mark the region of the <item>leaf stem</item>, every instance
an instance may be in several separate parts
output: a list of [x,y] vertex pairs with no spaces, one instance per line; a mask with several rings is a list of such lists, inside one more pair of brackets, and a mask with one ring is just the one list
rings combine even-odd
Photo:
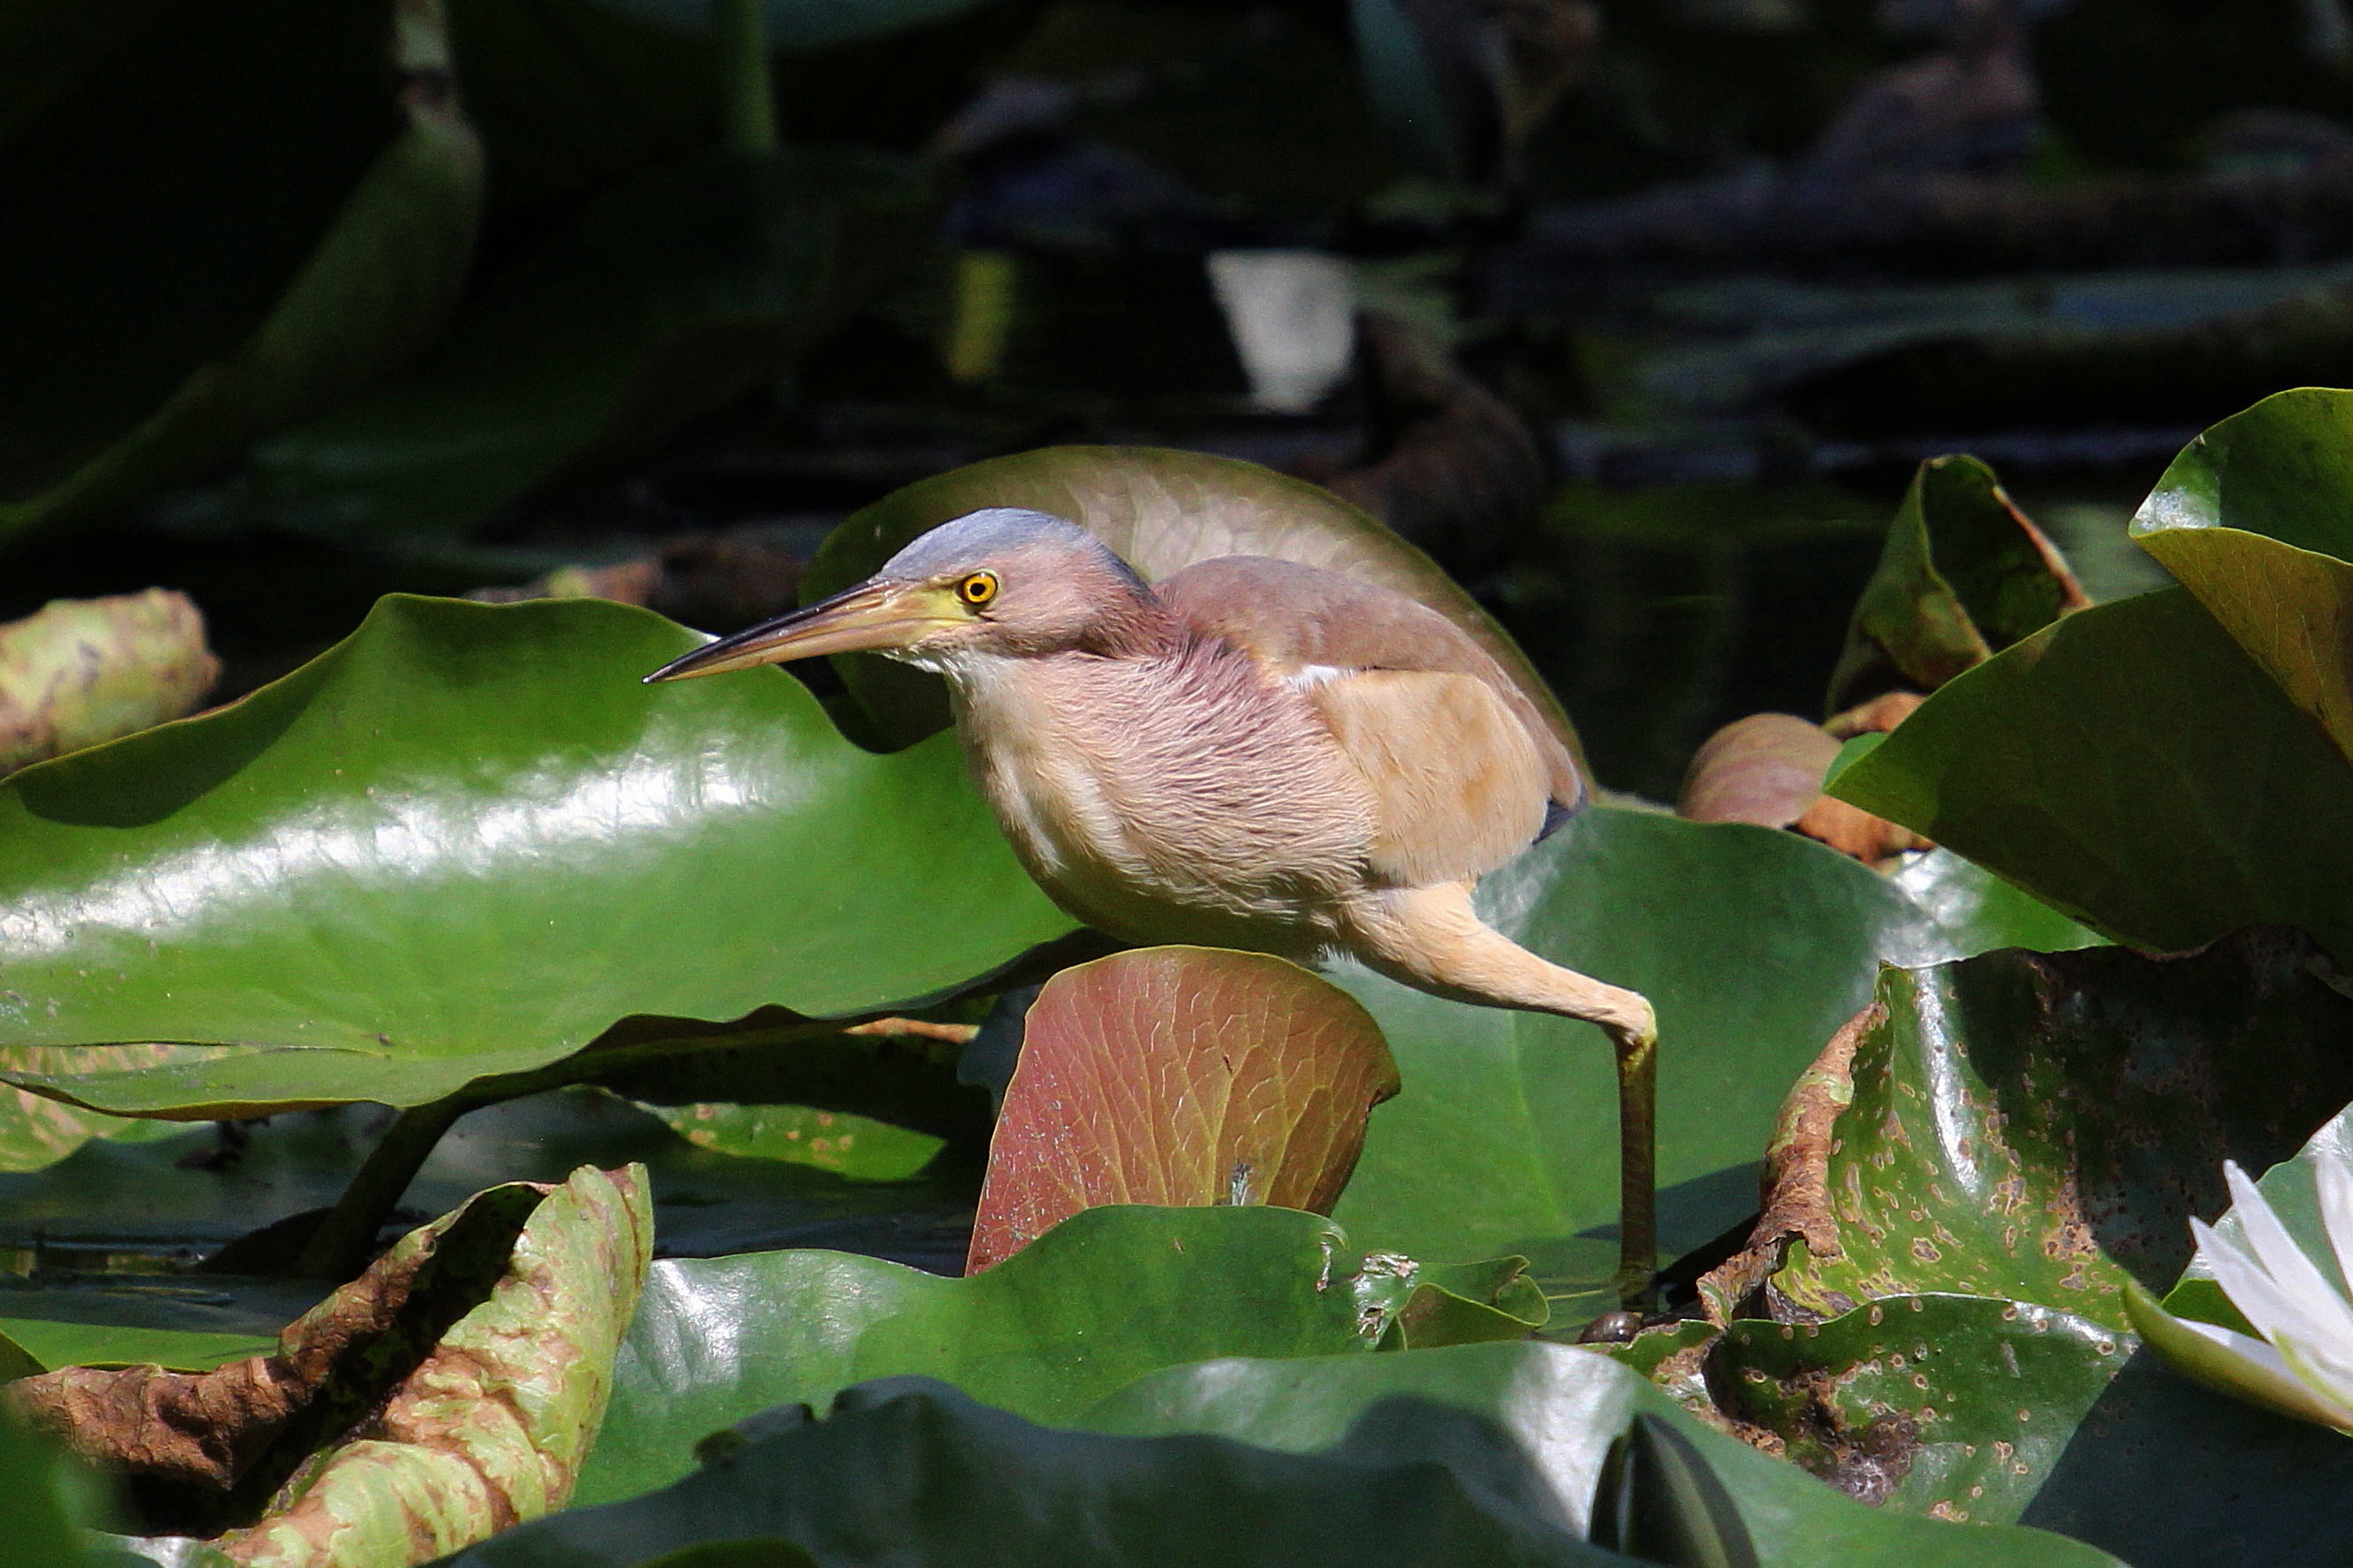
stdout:
[[399,1199],[450,1125],[460,1116],[486,1101],[470,1089],[442,1100],[400,1110],[323,1221],[307,1240],[293,1270],[299,1276],[343,1281],[356,1276],[370,1259],[377,1232],[395,1209]]
[[775,153],[779,145],[773,80],[770,68],[762,0],[713,0],[713,20],[721,72],[721,92],[726,121],[724,143],[731,152],[756,155]]
[[1621,1185],[1620,1259],[1617,1281],[1622,1306],[1635,1310],[1649,1307],[1656,1266],[1655,1163],[1656,1039],[1654,1035],[1619,1042],[1617,1055],[1620,1097]]

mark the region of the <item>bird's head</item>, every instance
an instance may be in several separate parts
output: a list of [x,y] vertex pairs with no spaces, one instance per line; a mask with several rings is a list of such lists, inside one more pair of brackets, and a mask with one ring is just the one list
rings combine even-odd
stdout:
[[1127,565],[1087,531],[1062,519],[1028,510],[1003,508],[976,511],[937,526],[915,539],[863,583],[811,606],[711,643],[643,678],[651,683],[836,653],[873,651],[928,668],[953,672],[960,663],[984,656],[1020,658],[1073,649],[1113,651],[1134,638],[1158,608],[1150,590]]

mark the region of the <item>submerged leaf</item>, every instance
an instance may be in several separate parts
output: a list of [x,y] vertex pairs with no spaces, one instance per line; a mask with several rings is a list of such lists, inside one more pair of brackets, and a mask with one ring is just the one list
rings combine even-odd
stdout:
[[276,1352],[198,1374],[69,1368],[11,1384],[9,1404],[87,1460],[126,1475],[157,1527],[203,1531],[232,1563],[414,1563],[564,1505],[603,1412],[617,1348],[651,1254],[651,1215],[640,1172],[581,1171],[564,1185],[500,1187],[408,1238],[281,1333]]
[[1080,1209],[1104,1204],[1271,1205],[1327,1214],[1356,1163],[1370,1108],[1397,1092],[1398,1075],[1377,1027],[1353,997],[1281,958],[1213,949],[1170,947],[1126,952],[1057,973],[1028,1012],[1021,1053],[1000,1110],[966,1269],[973,1274],[997,1264]]

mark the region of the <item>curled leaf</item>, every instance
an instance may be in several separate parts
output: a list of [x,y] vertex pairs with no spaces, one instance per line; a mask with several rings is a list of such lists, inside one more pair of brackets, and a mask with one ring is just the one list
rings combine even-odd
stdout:
[[1398,1092],[1398,1077],[1378,1027],[1354,997],[1289,963],[1265,955],[1185,946],[1121,952],[1056,974],[1029,1010],[1022,1051],[997,1122],[967,1268],[975,1273],[1001,1260],[1080,1209],[1108,1204],[1208,1205],[1271,1204],[1324,1214],[1335,1203],[1357,1160],[1370,1108]]
[[11,1384],[8,1404],[85,1460],[124,1474],[151,1526],[212,1535],[212,1547],[237,1564],[417,1563],[564,1505],[603,1415],[613,1363],[651,1254],[651,1216],[642,1171],[584,1170],[558,1187],[519,1183],[490,1190],[445,1219],[410,1234],[367,1270],[282,1331],[276,1352],[192,1375],[144,1365],[112,1371],[71,1367]]
[[220,666],[206,646],[202,616],[192,601],[175,592],[153,587],[143,593],[89,600],[55,600],[32,616],[0,626],[0,773],[154,726],[194,711],[219,677]]

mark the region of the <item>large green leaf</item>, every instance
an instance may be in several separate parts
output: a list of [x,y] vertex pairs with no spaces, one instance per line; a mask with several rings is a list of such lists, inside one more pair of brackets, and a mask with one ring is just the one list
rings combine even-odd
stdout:
[[2158,951],[2186,951],[2250,923],[2300,925],[2342,959],[2353,958],[2353,906],[2343,894],[2353,877],[2353,771],[2313,718],[2295,705],[2187,590],[2175,588],[2075,613],[1948,683],[1877,747],[1834,776],[1830,793],[1921,832],[2107,934]]
[[872,757],[842,742],[807,691],[787,675],[646,688],[637,677],[692,645],[692,635],[646,612],[589,600],[497,606],[391,597],[338,648],[232,708],[33,768],[0,784],[0,1046],[169,1040],[229,1047],[204,1062],[40,1082],[97,1110],[197,1117],[363,1099],[417,1105],[480,1079],[569,1057],[629,1016],[725,1019],[772,1003],[808,1015],[852,1014],[956,985],[1065,928],[1000,843],[945,742],[892,757]]
[[[1755,1211],[1755,1167],[1790,1083],[1868,996],[1881,961],[1921,964],[1986,946],[2064,937],[2063,925],[2019,899],[2014,926],[1966,890],[1974,881],[1947,861],[1926,885],[1943,885],[1958,922],[1950,932],[1902,890],[1842,856],[1796,836],[1739,824],[1698,824],[1651,813],[1598,807],[1481,885],[1479,905],[1492,923],[1542,955],[1649,995],[1661,1017],[1659,1153],[1662,1243],[1670,1253],[1703,1243]],[[1366,1242],[1439,1260],[1520,1252],[1535,1258],[1546,1283],[1600,1289],[1613,1266],[1618,1163],[1613,1057],[1591,1026],[1443,1001],[1354,969],[1339,978],[1376,1016],[1399,1063],[1404,1090],[1374,1114],[1365,1153],[1335,1215]]]
[[2308,388],[2276,395],[2206,431],[2177,458],[2137,515],[2132,534],[2192,593],[2296,705],[2320,721],[2341,752],[2353,758],[2353,663],[2346,655],[2353,632],[2353,393]]
[[408,371],[258,450],[255,497],[273,518],[339,532],[458,532],[565,464],[596,454],[624,453],[736,396],[778,369],[863,289],[877,250],[907,221],[917,196],[906,166],[878,154],[807,152],[765,155],[711,154],[645,174],[600,194],[533,253],[504,271],[457,318],[445,339]]
[[839,1390],[869,1378],[916,1374],[944,1378],[977,1398],[1037,1420],[1067,1421],[1122,1383],[1158,1367],[1229,1353],[1281,1356],[1370,1350],[1387,1327],[1396,1270],[1363,1269],[1332,1222],[1296,1211],[1258,1206],[1191,1209],[1121,1206],[1085,1210],[985,1274],[953,1280],[869,1258],[813,1250],[658,1263],[617,1363],[609,1417],[579,1488],[584,1504],[635,1495],[684,1475],[699,1437],[775,1404],[826,1405]]
[[1680,1436],[1725,1492],[1761,1568],[1796,1568],[1799,1564],[1977,1564],[2099,1563],[2103,1552],[2036,1531],[1957,1525],[1867,1508],[1696,1419],[1636,1373],[1586,1350],[1540,1343],[1466,1346],[1370,1358],[1216,1363],[1174,1368],[1143,1377],[1097,1405],[1082,1421],[1089,1428],[1126,1433],[1211,1433],[1294,1453],[1324,1451],[1379,1434],[1389,1442],[1443,1446],[1453,1434],[1437,1417],[1448,1408],[1481,1416],[1491,1445],[1506,1444],[1540,1481],[1570,1529],[1583,1534],[1609,1448],[1637,1414],[1662,1422]]
[[[1232,554],[1263,555],[1339,572],[1406,594],[1447,616],[1499,660],[1574,752],[1578,743],[1563,710],[1511,638],[1429,557],[1366,513],[1316,486],[1247,462],[1194,452],[1146,447],[1060,447],[987,459],[905,487],[853,515],[828,537],[802,581],[803,602],[811,602],[868,576],[913,537],[955,517],[987,507],[1026,507],[1060,516],[1087,528],[1150,582],[1198,562]],[[838,659],[849,686],[894,743],[909,742],[948,723],[944,689],[937,678],[868,654]]]
[[1829,1316],[1876,1297],[1940,1290],[2043,1303],[2122,1329],[2127,1325],[2119,1292],[2127,1276],[2162,1290],[2189,1259],[2189,1217],[2222,1207],[2221,1161],[2232,1157],[2254,1169],[2285,1157],[2353,1095],[2353,1058],[2344,1050],[2353,1004],[2313,973],[2317,959],[2300,935],[2251,932],[2193,956],[2153,960],[2120,948],[2047,955],[2003,951],[1942,966],[1883,973],[1873,1020],[1858,1036],[1841,1082],[1809,1083],[1800,1093],[1852,1097],[1831,1123],[1826,1161],[1782,1173],[1774,1205],[1801,1235],[1772,1285],[1798,1310]]
[[1265,1204],[1328,1214],[1359,1158],[1368,1110],[1398,1090],[1398,1074],[1377,1025],[1348,994],[1279,957],[1178,945],[1128,951],[1060,973],[1028,1011],[1023,1045],[997,1121],[967,1270],[990,1268],[1083,1207],[1108,1204],[1211,1205]]
[[1584,1543],[1561,1527],[1540,1479],[1476,1416],[1431,1409],[1413,1430],[1368,1429],[1329,1453],[1287,1455],[1219,1437],[1110,1436],[1043,1428],[923,1379],[906,1378],[862,1386],[845,1395],[824,1421],[776,1410],[713,1442],[704,1468],[650,1497],[526,1525],[448,1561],[445,1568],[783,1568],[797,1563],[888,1563],[911,1568],[989,1563],[1098,1568],[1126,1564],[1435,1568],[1631,1568],[1633,1560]]
[[0,150],[0,194],[17,237],[0,259],[0,292],[39,301],[0,351],[0,424],[10,427],[0,458],[17,499],[0,508],[0,534],[117,505],[235,456],[253,440],[310,416],[415,353],[438,330],[463,283],[482,190],[481,153],[448,91],[448,60],[436,8],[373,3],[309,5],[246,0],[222,8],[148,7],[133,31],[58,6],[36,23],[33,55],[70,81]]

